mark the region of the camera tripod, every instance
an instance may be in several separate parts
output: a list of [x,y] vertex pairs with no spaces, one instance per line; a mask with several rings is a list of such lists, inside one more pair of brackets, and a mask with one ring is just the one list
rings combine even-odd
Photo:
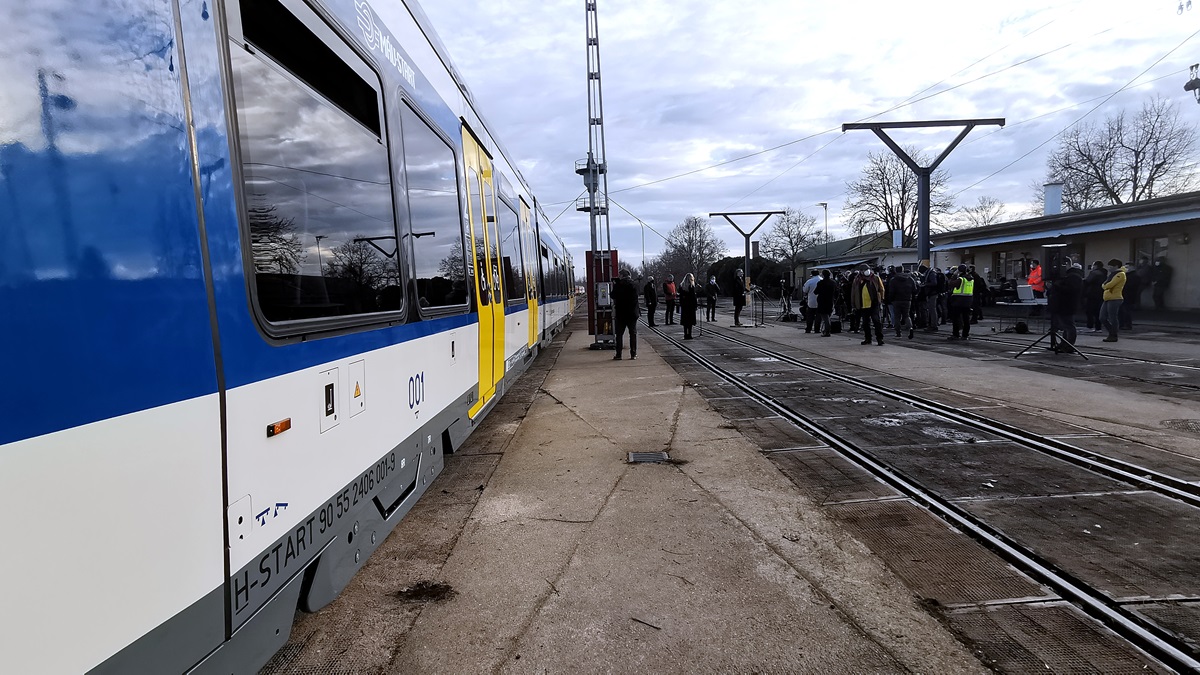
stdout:
[[1058,329],[1054,328],[1052,323],[1051,328],[1039,338],[1013,357],[1018,358],[1035,347],[1044,340],[1050,338],[1050,343],[1047,348],[1057,353],[1064,351],[1074,352],[1086,360],[1090,359],[1073,344],[1063,339]]

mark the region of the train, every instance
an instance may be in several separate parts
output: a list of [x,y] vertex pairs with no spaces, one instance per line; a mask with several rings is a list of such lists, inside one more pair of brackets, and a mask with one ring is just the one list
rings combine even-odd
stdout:
[[573,259],[512,159],[488,127],[424,12],[414,0],[392,3],[386,26],[368,0],[46,0],[34,4],[4,3],[0,16],[9,30],[0,47],[0,351],[12,360],[0,400],[0,510],[5,516],[1,558],[0,671],[13,673],[256,672],[286,642],[297,611],[315,611],[335,599],[525,368],[572,317],[576,292]]

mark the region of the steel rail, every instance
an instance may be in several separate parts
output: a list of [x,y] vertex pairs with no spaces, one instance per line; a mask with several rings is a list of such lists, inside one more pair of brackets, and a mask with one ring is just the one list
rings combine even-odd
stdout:
[[793,357],[736,338],[713,332],[715,336],[829,378],[859,387],[954,421],[971,428],[993,434],[1067,462],[1166,496],[1200,509],[1200,485],[1135,464],[1094,453],[1062,441],[1032,433],[1011,425],[906,392],[875,384],[826,368],[807,363]]
[[[944,499],[926,490],[917,483],[776,399],[744,383],[737,376],[655,327],[651,328],[658,336],[674,345],[700,365],[745,393],[764,406],[854,461],[940,518],[994,551],[1007,561],[1054,590],[1063,598],[1071,601],[1088,615],[1101,622],[1133,645],[1179,672],[1200,672],[1200,661],[1189,649],[1160,628],[1130,612],[1107,596],[1028,550],[1012,539]],[[734,343],[757,349],[754,345],[727,338]]]
[[[1196,365],[1179,364],[1163,361],[1102,352],[1089,352],[1088,356],[1104,359],[1122,361],[1191,370],[1200,370],[1200,366]],[[998,334],[985,333],[978,335],[972,334],[970,341],[986,342],[1021,347],[1026,347],[1030,345],[1013,339],[1007,339]]]

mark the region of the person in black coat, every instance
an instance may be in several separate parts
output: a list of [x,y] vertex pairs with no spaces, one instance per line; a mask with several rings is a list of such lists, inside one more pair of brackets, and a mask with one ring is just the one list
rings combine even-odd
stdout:
[[614,282],[610,295],[613,304],[614,324],[614,333],[616,344],[616,350],[613,360],[622,360],[624,331],[628,330],[630,338],[630,359],[636,359],[637,351],[637,322],[640,314],[639,299],[639,292],[632,282],[629,270],[624,269],[620,271],[619,278]]
[[[1123,300],[1119,312],[1119,330],[1132,330],[1132,324],[1134,311],[1139,308],[1142,285],[1142,275],[1133,271],[1126,275],[1126,283],[1123,289]],[[1126,269],[1135,270],[1133,263],[1126,263]]]
[[902,268],[898,268],[888,280],[885,295],[891,299],[891,306],[893,313],[893,325],[896,338],[901,337],[902,331],[907,328],[909,340],[913,338],[914,328],[912,317],[912,303],[918,288],[917,282],[910,273]]
[[1082,300],[1086,321],[1086,327],[1094,332],[1100,332],[1103,328],[1101,324],[1100,312],[1103,301],[1103,285],[1107,279],[1104,263],[1100,261],[1095,261],[1082,282],[1083,289],[1082,294]]
[[746,295],[745,278],[743,270],[739,269],[735,269],[734,274],[734,281],[731,295],[733,299],[735,326],[742,326],[740,319],[742,311],[746,304]]
[[693,273],[687,273],[679,286],[679,297],[681,309],[681,317],[680,322],[684,330],[684,339],[692,339],[692,329],[696,322],[696,314],[698,306],[698,292]]
[[830,336],[830,317],[834,310],[835,301],[839,292],[837,284],[831,277],[830,271],[826,269],[821,271],[821,278],[815,287],[814,291],[817,301],[816,311],[822,336],[826,337]]
[[649,276],[648,280],[643,289],[643,295],[647,310],[648,326],[655,327],[655,312],[657,304],[657,289],[656,289],[653,276]]
[[[1070,266],[1060,278],[1052,282],[1048,295],[1047,303],[1051,318],[1051,330],[1059,333],[1063,342],[1074,345],[1077,335],[1074,317],[1079,308],[1083,287],[1082,266],[1076,263]],[[1058,346],[1051,337],[1051,347],[1058,351]]]
[[1170,286],[1173,274],[1173,269],[1167,262],[1165,257],[1159,257],[1156,261],[1152,274],[1152,297],[1156,309],[1160,310],[1164,308],[1165,304],[1165,294]]
[[705,287],[706,305],[706,320],[710,322],[715,321],[715,315],[717,300],[720,290],[715,275],[710,277],[709,281]]

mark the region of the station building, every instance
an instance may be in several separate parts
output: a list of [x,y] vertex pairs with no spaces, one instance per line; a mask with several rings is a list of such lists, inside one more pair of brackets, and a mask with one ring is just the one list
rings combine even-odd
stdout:
[[1165,295],[1165,308],[1177,310],[1200,310],[1200,247],[1194,243],[1200,235],[1200,191],[1119,205],[1056,214],[1056,194],[1048,189],[1046,199],[1048,215],[964,230],[940,233],[932,237],[931,255],[935,266],[946,267],[964,263],[974,265],[990,284],[997,284],[1006,279],[1025,279],[1033,259],[1045,264],[1057,256],[1066,256],[1086,268],[1095,261],[1106,262],[1114,258],[1127,262],[1130,273],[1148,274],[1148,268],[1161,257],[1172,269],[1172,280]]
[[[1025,280],[1033,260],[1045,265],[1056,257],[1065,256],[1087,268],[1091,263],[1116,258],[1127,263],[1130,273],[1145,269],[1162,257],[1172,269],[1172,281],[1165,295],[1166,309],[1200,311],[1200,247],[1195,243],[1200,235],[1200,191],[1118,205],[1061,213],[1061,192],[1047,185],[1045,215],[980,227],[932,234],[931,254],[933,265],[943,268],[964,264],[973,265],[993,288],[1008,280]],[[812,269],[849,270],[862,263],[883,267],[891,265],[914,269],[918,264],[916,248],[900,246],[898,231],[852,237],[814,246],[805,251],[797,271],[798,279],[806,279]]]

